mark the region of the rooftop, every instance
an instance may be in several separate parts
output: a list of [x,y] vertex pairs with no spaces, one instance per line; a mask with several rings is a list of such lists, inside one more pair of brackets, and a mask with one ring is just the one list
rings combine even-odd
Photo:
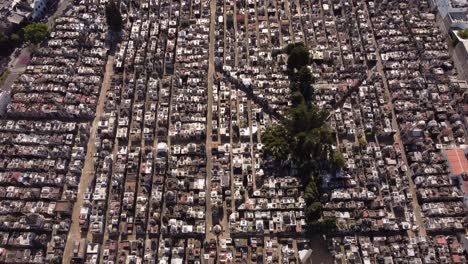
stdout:
[[445,151],[446,153],[450,168],[453,175],[460,175],[465,172],[468,172],[468,161],[465,155],[465,154],[464,150],[460,149],[450,149]]
[[450,3],[453,8],[468,8],[468,1],[466,0],[450,0]]
[[467,11],[459,12],[450,12],[449,15],[453,22],[459,23],[464,22],[468,22],[468,9]]

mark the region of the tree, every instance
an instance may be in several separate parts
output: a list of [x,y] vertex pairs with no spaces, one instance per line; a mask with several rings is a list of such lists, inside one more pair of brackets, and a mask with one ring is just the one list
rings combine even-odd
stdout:
[[302,66],[304,67],[301,67],[296,75],[296,78],[297,80],[300,84],[309,85],[312,83],[312,74],[307,66]]
[[295,43],[291,43],[289,44],[284,48],[284,52],[289,55],[294,48],[295,47]]
[[365,137],[366,136],[362,136],[358,138],[358,141],[361,146],[365,146],[367,145],[367,141]]
[[458,36],[463,39],[468,39],[468,29],[465,29],[458,31]]
[[106,15],[106,21],[110,29],[117,32],[121,31],[123,26],[123,21],[121,13],[119,8],[115,2],[114,0],[111,0],[106,7],[105,11]]
[[264,134],[262,139],[265,144],[266,152],[271,154],[278,160],[282,161],[291,158],[297,168],[299,176],[305,181],[310,177],[311,172],[316,171],[316,169],[330,167],[328,162],[332,161],[334,139],[329,129],[325,127],[325,122],[327,114],[314,106],[307,106],[302,102],[299,94],[295,92],[293,100],[298,104],[289,110],[287,117],[280,124],[268,129]]
[[17,34],[12,34],[10,37],[10,39],[13,44],[17,44],[21,41],[21,37]]
[[304,198],[307,204],[309,204],[315,201],[318,201],[319,199],[319,192],[317,188],[315,180],[312,177],[309,181],[309,182],[306,187],[304,194]]
[[2,32],[0,32],[0,49],[5,50],[3,49],[7,49],[10,43],[10,42],[7,36]]
[[287,129],[292,135],[296,135],[302,132],[307,132],[311,130],[316,128],[320,128],[324,126],[327,115],[327,113],[321,110],[314,106],[308,107],[304,104],[301,104],[291,109],[289,109],[287,118],[283,122]]
[[317,220],[320,219],[321,215],[322,204],[319,202],[313,202],[308,205],[305,210],[306,222],[308,223],[312,223]]
[[287,64],[289,69],[299,69],[304,66],[306,66],[309,62],[309,52],[307,48],[305,46],[301,45],[295,45],[293,49],[288,53],[288,59]]
[[292,93],[291,98],[291,99],[293,106],[296,106],[304,103],[304,98],[301,92],[297,91],[296,91]]
[[226,13],[226,27],[229,29],[233,27],[234,25],[234,18],[233,13],[229,11],[229,12]]
[[[305,132],[302,132],[296,135],[293,140],[293,157],[294,163],[301,167],[300,172],[305,173],[314,171],[328,165],[332,152],[333,138],[330,131],[322,127],[318,128],[315,128]],[[302,177],[310,177],[306,174],[303,174]]]
[[346,161],[342,153],[338,151],[334,151],[330,162],[333,169],[338,169],[342,168],[346,166]]
[[[315,106],[307,106],[303,103],[300,103],[289,110],[287,118],[277,125],[268,128],[263,135],[262,141],[265,145],[266,152],[270,154],[280,161],[284,161],[290,157],[297,167],[299,175],[305,182],[310,176],[311,172],[321,168],[337,169],[343,167],[345,163],[343,156],[337,151],[333,150],[334,138],[331,132],[325,125],[327,113],[319,109]],[[300,99],[300,95],[296,93],[294,96],[297,104]]]
[[39,22],[35,22],[28,25],[23,28],[24,36],[25,40],[29,42],[34,44],[38,44],[47,39],[50,33],[49,29],[46,23]]
[[366,136],[371,138],[375,136],[375,132],[373,131],[365,131],[365,134]]
[[289,137],[288,133],[282,125],[278,125],[269,127],[268,127],[263,135],[262,142],[265,144],[266,152],[272,155],[275,159],[279,161],[283,161],[287,159],[289,154]]
[[309,102],[312,97],[313,91],[311,86],[313,78],[312,79],[312,74],[307,66],[302,66],[299,70],[295,76],[296,76],[296,81],[297,81],[301,92],[307,102]]

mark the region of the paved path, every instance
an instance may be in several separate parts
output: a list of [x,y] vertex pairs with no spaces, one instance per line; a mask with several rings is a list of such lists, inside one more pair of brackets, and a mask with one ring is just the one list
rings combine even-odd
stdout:
[[30,61],[31,52],[32,48],[31,46],[27,46],[27,47],[22,48],[20,52],[16,57],[14,52],[10,57],[10,62],[9,62],[7,67],[8,67],[7,71],[9,71],[9,74],[2,85],[1,90],[4,91],[10,91],[13,83],[24,72]]
[[54,27],[55,19],[56,18],[61,16],[66,9],[70,3],[71,0],[59,0],[59,2],[56,11],[52,14],[50,16],[47,21],[49,28],[53,28]]
[[110,86],[110,82],[112,78],[113,72],[114,56],[109,56],[106,66],[106,69],[98,103],[95,118],[93,122],[87,148],[87,153],[78,188],[77,200],[74,206],[72,216],[72,221],[63,257],[64,261],[63,263],[70,263],[73,246],[73,242],[82,238],[79,223],[79,219],[80,209],[82,208],[84,199],[83,194],[93,179],[94,165],[93,156],[95,152],[95,142],[99,120],[103,112],[105,104],[107,91]]
[[213,95],[213,86],[214,80],[213,78],[215,66],[214,63],[214,54],[216,13],[216,1],[212,0],[210,3],[210,9],[211,13],[210,22],[210,31],[209,35],[210,41],[209,48],[209,52],[207,90],[208,101],[207,108],[207,117],[206,140],[206,156],[207,160],[206,189],[207,190],[206,197],[206,240],[214,239],[215,237],[211,230],[213,226],[212,219],[211,189],[211,181],[212,157],[211,153],[212,145],[212,117]]

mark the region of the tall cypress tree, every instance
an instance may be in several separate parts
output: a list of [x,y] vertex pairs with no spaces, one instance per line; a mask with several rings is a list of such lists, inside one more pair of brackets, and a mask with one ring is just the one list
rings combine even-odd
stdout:
[[123,21],[122,16],[120,10],[116,4],[115,1],[110,1],[108,5],[106,7],[106,20],[109,27],[112,31],[121,31],[123,26]]

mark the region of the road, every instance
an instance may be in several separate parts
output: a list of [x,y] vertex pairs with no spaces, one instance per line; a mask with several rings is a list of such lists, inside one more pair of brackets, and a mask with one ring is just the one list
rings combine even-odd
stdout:
[[86,189],[92,181],[94,177],[94,165],[93,156],[95,152],[95,144],[99,120],[104,110],[107,91],[110,85],[113,74],[114,57],[109,55],[106,68],[96,112],[95,118],[92,124],[90,136],[88,143],[85,161],[78,189],[77,200],[74,206],[72,216],[72,221],[63,257],[64,259],[64,263],[70,263],[73,246],[73,242],[82,238],[79,223],[79,219],[80,209],[82,208],[84,199],[83,194]]

